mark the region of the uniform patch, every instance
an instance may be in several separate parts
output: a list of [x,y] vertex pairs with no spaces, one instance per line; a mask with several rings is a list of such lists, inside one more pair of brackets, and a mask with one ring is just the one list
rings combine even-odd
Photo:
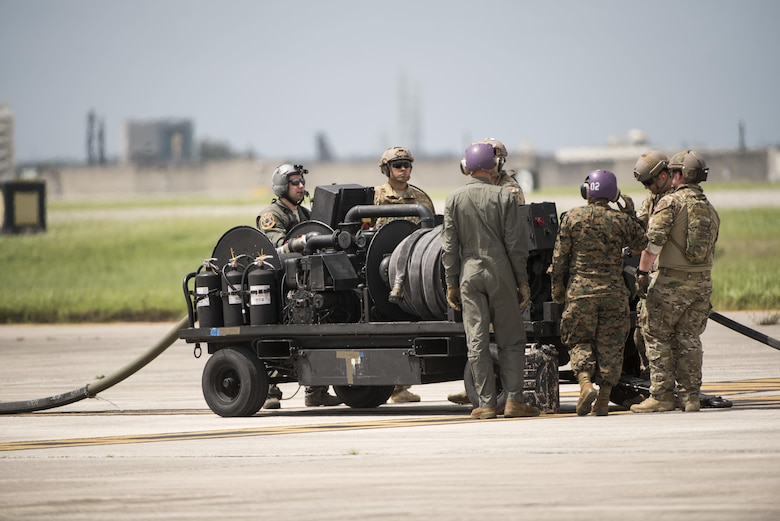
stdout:
[[275,217],[273,213],[269,211],[262,214],[260,219],[261,229],[264,230],[268,230],[272,229],[276,226],[276,222]]

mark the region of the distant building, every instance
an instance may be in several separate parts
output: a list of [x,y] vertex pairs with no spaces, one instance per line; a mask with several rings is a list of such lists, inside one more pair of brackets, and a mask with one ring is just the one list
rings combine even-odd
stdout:
[[0,105],[0,180],[10,180],[14,178],[14,118],[10,108],[6,105]]
[[140,121],[125,121],[122,160],[126,164],[142,165],[193,162],[197,156],[194,143],[194,127],[192,121],[183,119],[179,120],[166,119],[162,120]]

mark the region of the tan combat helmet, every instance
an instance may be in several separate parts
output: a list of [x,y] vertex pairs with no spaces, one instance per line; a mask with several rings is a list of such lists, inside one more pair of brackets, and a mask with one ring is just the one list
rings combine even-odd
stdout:
[[668,169],[672,172],[681,171],[684,181],[696,183],[706,181],[708,175],[709,169],[700,154],[692,150],[687,150],[675,154],[669,161]]
[[664,170],[668,168],[669,160],[667,156],[661,152],[656,150],[651,150],[641,155],[635,164],[633,172],[636,179],[644,185],[648,185]]
[[397,146],[396,147],[392,147],[385,150],[379,163],[380,169],[383,174],[389,177],[390,173],[389,165],[394,161],[401,160],[407,160],[411,163],[413,163],[414,159],[411,153],[407,149]]

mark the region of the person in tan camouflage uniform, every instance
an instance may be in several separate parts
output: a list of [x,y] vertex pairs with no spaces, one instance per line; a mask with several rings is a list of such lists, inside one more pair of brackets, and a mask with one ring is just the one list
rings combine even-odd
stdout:
[[[387,177],[387,183],[374,187],[374,205],[401,204],[423,204],[435,214],[434,206],[431,199],[424,191],[409,183],[414,159],[411,153],[405,148],[396,146],[385,150],[379,162],[380,171]],[[389,399],[395,403],[420,402],[420,396],[409,391],[410,385],[397,385]],[[405,216],[401,217],[378,217],[374,225],[378,228],[396,219],[403,219],[416,223],[420,223],[420,218],[416,216]]]
[[[649,218],[660,198],[672,191],[671,180],[671,175],[668,169],[668,157],[660,151],[652,150],[641,155],[636,162],[633,172],[635,177],[649,192],[637,213],[637,217],[642,223],[645,229],[647,229]],[[640,358],[642,378],[649,379],[649,363],[647,359],[645,336],[643,331],[647,326],[648,322],[645,302],[645,298],[640,298],[637,303],[636,310],[638,324],[634,332],[634,342]],[[638,251],[632,251],[630,256],[642,254]],[[650,270],[651,276],[654,270]]]
[[[624,345],[630,329],[629,304],[629,292],[622,277],[623,265],[622,250],[625,245],[637,251],[644,249],[647,241],[642,227],[633,212],[633,204],[628,196],[622,196],[626,204],[620,211],[610,207],[608,202],[616,202],[620,196],[615,175],[607,170],[595,170],[589,174],[582,186],[582,196],[588,200],[587,206],[575,208],[562,215],[550,269],[553,301],[565,305],[560,325],[562,342],[570,349],[571,367],[580,384],[580,393],[576,408],[577,415],[607,416],[611,388],[618,383],[622,370]],[[598,393],[591,384],[593,380],[600,385]]]
[[[641,255],[637,277],[637,293],[641,296],[646,295],[648,326],[645,330],[651,382],[650,396],[641,403],[630,406],[632,412],[645,413],[670,411],[675,409],[674,391],[677,384],[681,409],[685,412],[699,412],[703,351],[700,336],[704,331],[711,306],[712,281],[711,272],[720,222],[717,212],[705,196],[699,183],[707,179],[708,169],[702,157],[695,151],[685,150],[670,158],[668,168],[672,176],[673,192],[660,198],[650,218],[647,233],[649,243]],[[657,260],[658,272],[651,282],[648,272]]]
[[[434,205],[430,197],[421,189],[409,183],[412,171],[414,159],[411,153],[405,148],[396,146],[387,149],[383,154],[379,163],[380,170],[387,178],[387,183],[374,187],[374,205],[399,204],[421,204],[429,208],[434,215],[435,213]],[[375,227],[380,227],[395,219],[404,219],[416,223],[420,223],[420,218],[416,216],[405,216],[403,217],[378,217],[375,223]]]

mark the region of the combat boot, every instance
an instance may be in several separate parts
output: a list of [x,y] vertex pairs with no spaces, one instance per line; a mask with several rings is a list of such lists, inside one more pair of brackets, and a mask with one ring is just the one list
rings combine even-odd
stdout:
[[597,398],[592,407],[591,415],[598,416],[607,416],[609,408],[610,394],[613,386],[602,384],[599,389]]
[[461,405],[466,405],[471,403],[468,396],[467,392],[465,390],[458,393],[451,394],[447,396],[447,400],[454,403]]
[[597,398],[597,392],[594,388],[590,380],[590,374],[581,371],[577,376],[580,387],[580,393],[576,408],[576,412],[578,416],[583,416],[588,414],[591,410],[592,403]]
[[526,403],[522,402],[507,400],[503,413],[505,418],[526,417],[532,417],[539,416],[540,412],[538,408]]
[[404,388],[402,388],[394,391],[390,398],[393,403],[398,403],[420,402],[420,396],[411,392]]
[[265,409],[280,409],[281,407],[280,401],[282,397],[282,391],[274,384],[270,384],[268,390],[267,398],[265,401],[263,407]]
[[699,412],[701,408],[699,393],[691,393],[687,395],[680,394],[681,404],[680,410],[684,412]]
[[497,418],[497,412],[495,407],[489,407],[483,408],[479,407],[473,409],[470,415],[471,419],[492,419]]
[[658,398],[651,396],[639,404],[631,405],[630,410],[635,413],[647,413],[671,411],[675,409],[675,403],[672,396],[661,395]]
[[327,387],[314,387],[306,389],[305,404],[307,407],[328,406],[335,406],[341,404],[342,400],[336,396],[333,396],[328,393]]

